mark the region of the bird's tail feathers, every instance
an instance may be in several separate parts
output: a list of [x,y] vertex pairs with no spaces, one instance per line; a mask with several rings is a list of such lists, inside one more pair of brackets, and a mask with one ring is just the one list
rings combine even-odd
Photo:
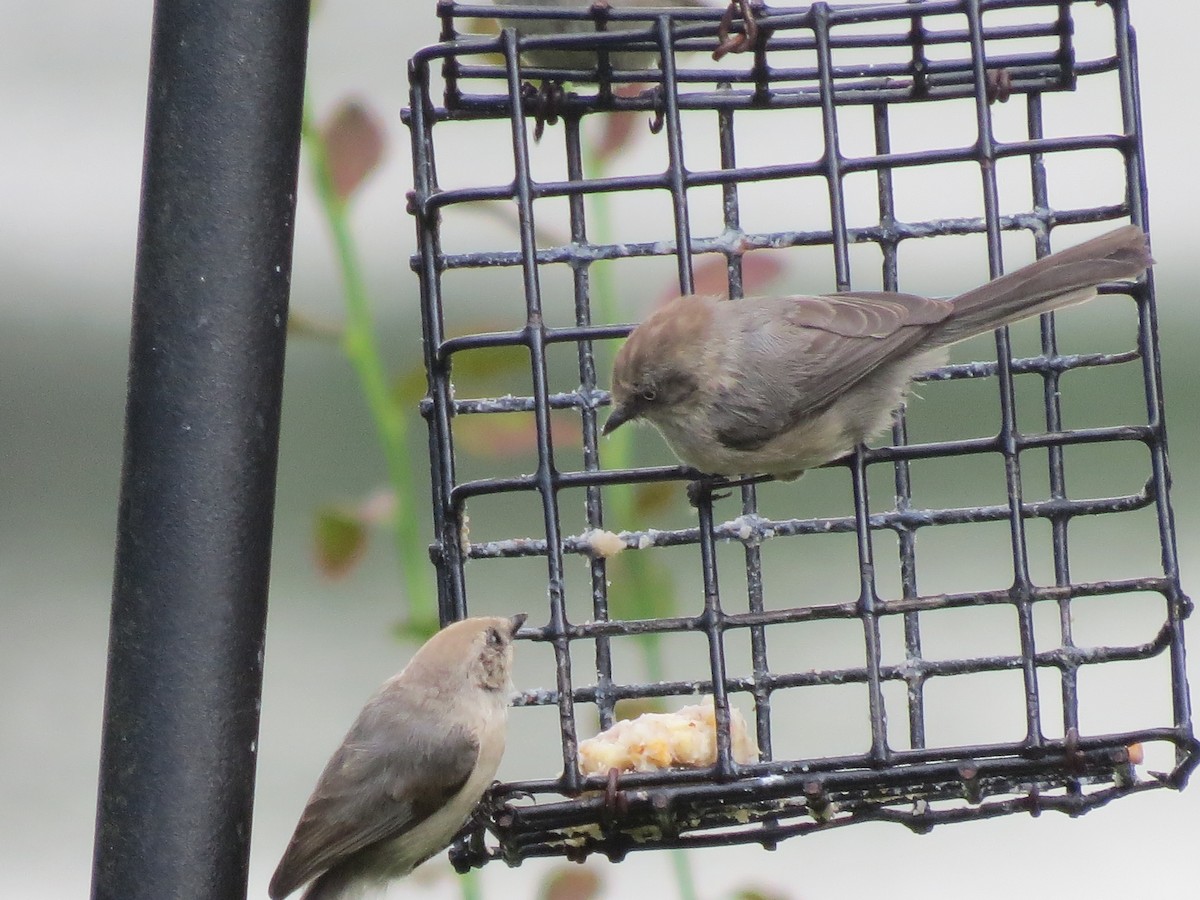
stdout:
[[937,344],[949,344],[1014,323],[1025,318],[1085,302],[1096,295],[1096,286],[1106,282],[1135,278],[1153,263],[1144,233],[1138,226],[1130,225],[1119,228],[1069,249],[1053,254],[960,295],[953,300],[955,311],[937,335]]

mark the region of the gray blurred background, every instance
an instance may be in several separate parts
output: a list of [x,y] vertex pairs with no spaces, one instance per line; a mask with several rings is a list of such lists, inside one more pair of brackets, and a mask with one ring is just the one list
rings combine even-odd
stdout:
[[[11,4],[0,37],[0,417],[0,806],[0,896],[73,899],[87,893],[89,878],[149,38],[149,4],[104,6],[68,0],[57,5]],[[312,516],[322,504],[360,499],[383,481],[383,467],[351,372],[334,347],[296,339],[289,348],[250,896],[260,897],[318,771],[364,699],[412,653],[389,633],[400,613],[394,557],[381,539],[347,580],[329,581],[316,573],[312,558]],[[785,843],[775,854],[745,847],[693,854],[702,900],[716,900],[751,884],[792,899],[1010,897],[1015,893],[1190,897],[1200,871],[1195,852],[1200,793],[1140,795],[1074,821],[1054,813],[942,828],[919,838],[894,825],[863,825]],[[1140,37],[1143,108],[1179,535],[1185,587],[1195,594],[1200,425],[1193,345],[1200,337],[1194,298],[1200,263],[1194,248],[1196,114],[1188,68],[1200,20],[1196,5],[1132,0]],[[324,2],[311,32],[310,96],[320,113],[348,94],[360,96],[386,116],[392,152],[357,201],[354,214],[386,349],[398,372],[417,363],[419,350],[415,287],[407,262],[414,234],[401,200],[411,178],[406,133],[395,114],[405,102],[404,60],[438,31],[424,3]],[[333,255],[304,171],[300,199],[292,308],[337,322],[342,310]],[[593,860],[611,898],[675,892],[665,854],[634,854],[619,866]],[[485,896],[531,897],[551,862],[532,862],[514,870],[492,864],[483,873]],[[555,747],[530,740],[507,758],[501,777],[553,774]],[[496,609],[543,609],[544,584],[500,578],[491,602]],[[828,566],[791,571],[813,589],[854,580],[853,559],[828,553]],[[393,896],[458,897],[444,860]],[[1096,538],[1096,571],[1128,544],[1154,549],[1133,534]],[[963,285],[975,275],[948,270],[906,287],[941,293]],[[543,656],[531,652],[517,674],[519,688],[549,680]],[[946,590],[956,589],[953,560],[977,545],[949,540],[932,558],[946,560]],[[1139,704],[1136,678],[1105,683],[1116,703]],[[954,652],[996,652],[988,642],[955,644],[954,620],[942,630]],[[1099,323],[1087,340],[1119,340],[1121,326]],[[1123,640],[1124,618],[1100,618],[1109,639]],[[827,496],[819,476],[801,490],[779,497]],[[987,553],[965,559],[962,568],[992,564]],[[543,716],[526,733],[548,736]],[[829,722],[830,748],[836,748],[840,725]],[[953,708],[954,720],[988,712]],[[1110,471],[1101,462],[1095,493]],[[844,497],[844,478],[827,494]]]

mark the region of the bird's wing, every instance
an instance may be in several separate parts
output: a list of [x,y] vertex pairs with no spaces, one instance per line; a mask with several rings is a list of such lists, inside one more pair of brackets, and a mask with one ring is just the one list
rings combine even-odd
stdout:
[[272,879],[269,893],[272,898],[284,897],[304,883],[370,845],[399,836],[429,817],[461,790],[474,769],[479,755],[479,740],[459,725],[435,724],[439,717],[400,700],[393,699],[384,709],[368,707],[353,726],[345,742],[329,762],[307,804],[290,843]]
[[[730,301],[724,321],[739,331],[740,353],[733,354],[739,362],[715,407],[713,426],[719,441],[727,448],[745,451],[755,450],[804,419],[827,408],[870,373],[918,347],[930,330],[953,313],[952,303],[912,295],[886,292],[855,292],[824,296],[798,296]],[[731,308],[738,303],[747,305],[737,312]]]

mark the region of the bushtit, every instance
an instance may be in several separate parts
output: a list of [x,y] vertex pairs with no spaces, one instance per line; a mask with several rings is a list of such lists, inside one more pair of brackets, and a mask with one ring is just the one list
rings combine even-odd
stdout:
[[322,773],[270,883],[269,897],[279,900],[314,878],[302,900],[327,900],[355,896],[364,887],[402,876],[447,846],[467,820],[494,777],[504,750],[513,638],[526,616],[507,618],[471,618],[453,623],[430,638],[400,673],[387,681],[366,705]]
[[612,379],[612,410],[602,430],[607,435],[626,421],[641,418],[654,424],[681,461],[704,472],[724,475],[766,473],[788,479],[845,454],[887,428],[917,373],[942,364],[947,346],[1031,316],[1092,299],[1099,283],[1138,277],[1152,262],[1143,232],[1132,224],[1049,256],[947,301],[889,292],[850,292],[824,296],[757,297],[731,301],[693,295],[670,300],[635,328],[617,354]]
[[[710,5],[700,0],[617,0],[593,2],[586,0],[493,0],[499,6],[565,8],[584,9],[610,7],[614,9],[653,9],[704,8]],[[502,27],[514,26],[523,36],[589,33],[597,31],[595,22],[589,19],[561,20],[502,19],[500,21]],[[586,51],[541,49],[523,52],[523,57],[529,64],[543,68],[590,69],[597,65],[597,53]],[[609,60],[612,68],[618,70],[638,70],[653,68],[658,56],[657,50],[632,50],[610,53]],[[648,22],[611,21],[606,22],[605,31],[646,30]]]

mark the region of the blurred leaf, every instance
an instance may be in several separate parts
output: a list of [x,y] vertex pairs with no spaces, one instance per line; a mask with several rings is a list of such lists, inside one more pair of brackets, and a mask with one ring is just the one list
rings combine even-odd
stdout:
[[546,875],[539,892],[539,900],[593,900],[598,894],[602,885],[601,877],[593,868],[575,865],[568,867],[564,866],[553,869]]
[[652,697],[650,698],[638,698],[618,700],[614,708],[614,716],[617,721],[634,719],[643,714],[650,713],[661,713],[667,711],[663,698]]
[[[513,392],[515,376],[524,376],[531,373],[529,351],[522,346],[502,346],[489,348],[480,348],[457,354],[453,358],[451,375],[455,393],[464,397],[487,396]],[[414,365],[392,382],[392,394],[399,406],[406,410],[415,407],[426,395],[428,387],[424,362]],[[489,323],[479,323],[466,333],[481,334],[503,330],[499,326],[491,327]],[[451,333],[448,337],[461,336]],[[532,390],[531,379],[528,390]]]
[[[500,459],[534,453],[537,445],[536,423],[532,413],[504,413],[461,416],[455,420],[454,431],[456,445],[459,450],[483,459]],[[581,447],[583,441],[578,416],[568,411],[551,411],[550,416],[551,438],[555,446],[561,448]]]
[[629,112],[613,112],[606,115],[604,119],[604,126],[595,145],[595,151],[597,160],[602,162],[615,155],[630,143],[631,137],[643,117],[637,113]]
[[366,527],[355,512],[335,507],[327,507],[318,511],[315,529],[315,548],[317,565],[320,571],[327,576],[335,578],[343,576],[351,570],[361,557],[366,548],[368,536]]
[[411,412],[416,410],[422,399],[426,396],[428,384],[423,362],[410,367],[410,368],[393,381],[391,393],[395,403],[403,412]]
[[[779,254],[774,252],[745,253],[741,256],[743,288],[744,295],[749,296],[767,293],[770,286],[780,277],[784,270]],[[728,297],[728,264],[725,256],[708,254],[693,268],[694,294],[718,297]],[[660,295],[660,304],[679,296],[677,285],[673,284]]]
[[335,342],[339,342],[343,336],[343,327],[339,324],[325,321],[293,309],[289,311],[287,329],[289,337],[306,338]]
[[676,482],[646,482],[634,486],[633,510],[638,517],[653,520],[673,507],[685,494]]
[[[518,211],[511,201],[499,201],[481,200],[464,203],[461,208],[471,212],[483,215],[501,223],[518,235],[520,231],[520,219]],[[534,237],[539,248],[567,245],[571,240],[569,235],[552,226],[545,224],[544,218],[539,218],[534,225]]]
[[602,173],[608,161],[627,148],[634,141],[634,135],[639,133],[638,126],[645,121],[643,115],[635,112],[616,111],[607,113],[603,116],[601,129],[594,143],[594,164]]
[[325,507],[318,510],[315,526],[315,550],[318,569],[327,576],[335,578],[344,576],[355,566],[366,550],[370,526],[391,525],[395,522],[397,507],[396,495],[390,487],[382,487],[372,492],[354,508],[343,505]]
[[627,552],[608,560],[607,575],[614,588],[609,592],[610,616],[615,619],[643,619],[668,617],[675,614],[677,602],[672,575],[669,569],[644,552]]
[[742,256],[742,268],[744,292],[748,297],[764,293],[782,276],[785,267],[778,253],[769,251],[763,252],[747,253]]
[[778,890],[750,887],[737,890],[732,896],[732,900],[788,900],[788,895]]
[[[636,135],[647,129],[647,118],[643,113],[627,112],[613,112],[605,115],[602,120],[603,126],[598,138],[593,143],[595,163],[601,166],[633,142]],[[634,97],[645,91],[646,85],[634,83],[619,86],[613,90],[615,95],[625,97]]]
[[[455,354],[452,361],[452,377],[456,384],[469,393],[477,385],[495,384],[500,377],[529,374],[531,370],[529,350],[522,346],[498,346],[471,350]],[[477,334],[503,330],[499,328],[490,329],[481,323],[480,327],[473,328],[470,333]],[[530,378],[530,390],[533,385]]]
[[399,621],[392,627],[393,634],[397,639],[414,643],[421,645],[440,629],[440,624],[437,618],[410,617]]
[[381,120],[358,100],[346,100],[334,111],[321,131],[335,194],[344,202],[377,167],[383,157],[386,144],[386,133]]
[[385,486],[376,489],[366,496],[355,512],[356,518],[365,525],[377,526],[382,525],[391,525],[395,522],[397,511],[397,498],[394,490]]

